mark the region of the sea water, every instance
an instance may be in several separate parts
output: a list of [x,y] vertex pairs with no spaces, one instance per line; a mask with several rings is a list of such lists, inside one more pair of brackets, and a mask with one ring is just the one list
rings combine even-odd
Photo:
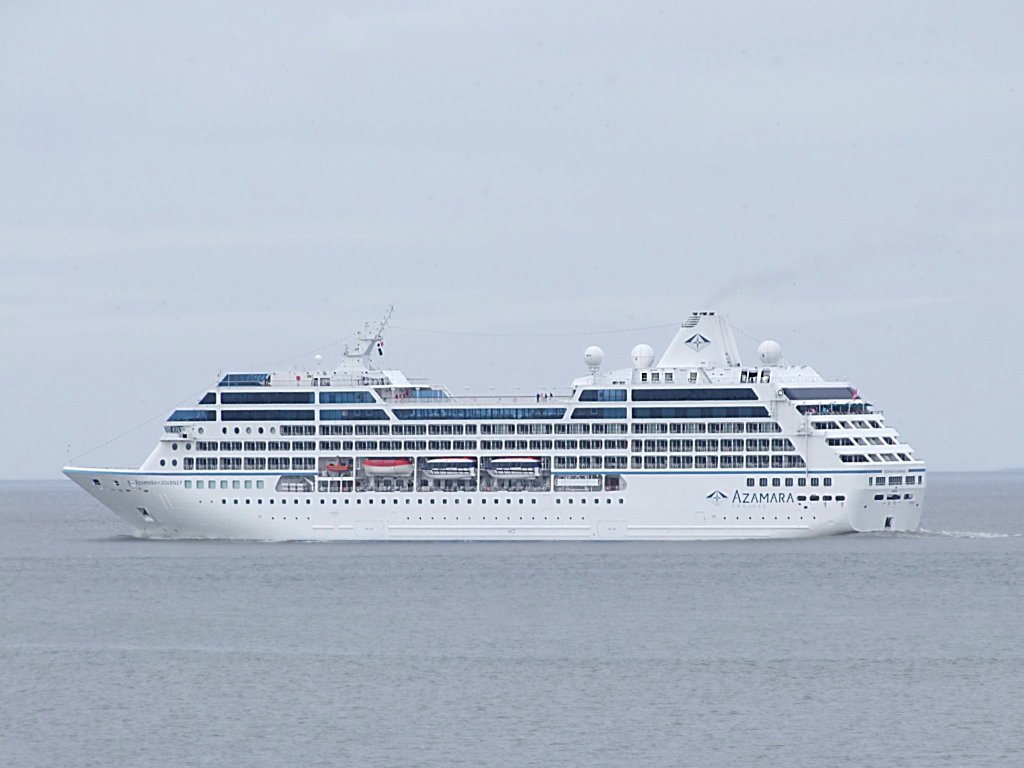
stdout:
[[688,543],[269,543],[144,541],[129,538],[118,519],[68,482],[0,483],[0,766],[558,766],[1003,766],[1024,764],[1024,473],[931,474],[921,533],[854,535],[810,540]]

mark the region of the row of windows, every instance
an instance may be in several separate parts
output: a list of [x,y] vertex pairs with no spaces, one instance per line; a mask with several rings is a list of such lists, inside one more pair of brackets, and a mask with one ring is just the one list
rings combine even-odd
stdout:
[[[636,434],[680,433],[687,434],[704,434],[780,433],[782,429],[778,423],[764,421],[750,422],[722,421],[718,422],[636,423],[630,425],[623,423],[572,423],[538,424],[532,423],[462,424],[398,424],[320,425],[319,430],[320,435],[377,435],[476,434],[493,435],[516,434],[625,434],[631,431]],[[313,434],[313,426],[304,427],[300,425],[294,429],[308,429],[307,434]],[[286,427],[282,427],[282,434],[287,434]]]
[[216,412],[209,410],[187,409],[178,409],[171,414],[168,420],[172,422],[195,422],[216,421]]
[[855,420],[850,422],[844,421],[818,421],[812,422],[811,426],[816,429],[825,430],[856,429],[878,429],[882,428],[882,424],[876,420]]
[[[792,451],[796,448],[788,438],[708,439],[653,439],[628,441],[624,439],[582,439],[531,440],[480,440],[479,445],[484,450],[495,448],[526,448],[542,450],[569,450],[584,449],[625,450],[631,447],[634,452],[696,452]],[[364,448],[371,450],[445,450],[450,449],[475,450],[479,443],[475,440],[396,440],[388,441],[360,440],[328,441],[320,440],[319,450],[347,450]],[[201,452],[218,451],[226,452],[243,451],[315,451],[319,445],[314,441],[273,441],[197,441],[196,450]],[[172,450],[178,450],[178,443],[172,443]],[[191,450],[191,444],[185,443],[186,450]]]
[[797,469],[806,467],[804,460],[799,455],[734,455],[708,455],[698,454],[694,456],[686,455],[648,455],[631,457],[631,468],[636,469],[719,469]]
[[897,441],[892,437],[887,436],[883,437],[872,436],[870,437],[861,437],[851,438],[847,437],[835,438],[826,438],[826,443],[831,446],[877,445],[896,445]]
[[909,454],[901,452],[897,454],[892,453],[872,454],[841,454],[839,457],[842,462],[847,463],[892,462],[910,462],[914,460]]
[[887,477],[879,476],[869,478],[869,485],[875,485],[880,486],[887,485],[923,485],[924,477],[920,476],[909,475],[905,477],[896,475]]
[[[280,429],[280,434],[283,436],[298,436],[300,435],[311,436],[316,434],[316,427],[312,425],[282,425]],[[271,428],[271,432],[273,432],[274,428]]]
[[263,386],[269,384],[271,377],[269,373],[229,373],[221,379],[219,386]]
[[333,404],[348,403],[370,403],[375,402],[373,395],[367,391],[321,391],[319,397],[320,402]]
[[[223,404],[312,404],[316,401],[314,391],[258,391],[256,392],[222,392],[219,400]],[[365,391],[320,391],[319,402],[325,404],[348,403],[372,403],[376,401],[372,393]],[[216,404],[218,395],[214,392],[207,392],[198,404]],[[244,381],[236,385],[240,386],[252,386],[254,382]]]
[[705,452],[731,451],[735,452],[752,451],[794,451],[795,447],[788,438],[781,438],[771,439],[719,439],[676,439],[668,440],[660,439],[632,440],[631,445],[632,452],[688,452],[692,451]]
[[349,420],[372,421],[376,420],[387,421],[388,419],[387,415],[383,409],[368,408],[366,409],[321,409],[320,414],[321,420]]
[[[450,501],[454,505],[459,505],[460,501],[467,505],[473,505],[473,497],[456,498],[451,499],[445,498],[438,499],[432,498],[427,499],[421,498],[415,499],[405,498],[405,504],[409,505],[414,502],[419,505],[427,504],[432,505],[436,504],[447,505]],[[519,505],[529,504],[536,505],[538,500],[534,497],[529,499],[520,498],[516,500],[509,498],[504,499],[505,505],[511,505],[517,501]],[[195,488],[201,490],[217,490],[217,481],[209,481],[209,485],[205,485],[203,480],[195,480]],[[317,490],[321,492],[338,492],[342,489],[333,483],[321,483]],[[492,504],[501,504],[503,499],[483,497],[477,500],[481,505]],[[341,503],[345,505],[351,504],[362,505],[364,498],[342,498]],[[289,498],[269,498],[268,503],[273,506],[276,502],[283,506],[288,504]],[[588,504],[587,498],[577,499],[571,497],[564,499],[565,503],[571,505],[575,502],[582,504]],[[394,505],[399,505],[400,499],[375,499],[379,505],[386,505],[389,501]],[[193,480],[185,480],[185,488],[193,489]],[[228,489],[227,481],[220,481],[220,489]],[[233,489],[239,489],[239,481],[232,481],[231,485]],[[375,500],[373,497],[365,499],[367,505],[373,505]],[[614,499],[605,497],[603,501],[607,504],[615,503]],[[294,498],[290,500],[293,505],[298,505],[301,500]],[[592,504],[600,504],[603,499],[593,498]],[[555,504],[563,504],[563,499],[555,497]],[[335,505],[339,504],[339,499],[333,498],[330,504]],[[251,489],[251,481],[246,481],[245,489]],[[265,499],[259,498],[255,502],[261,506]],[[624,499],[620,497],[616,500],[618,504],[624,504]],[[322,506],[327,503],[327,499],[319,499]],[[257,481],[259,490],[263,488],[262,481]],[[313,500],[306,498],[306,505],[311,504]],[[228,500],[221,498],[221,503],[226,505]],[[250,504],[251,499],[244,499],[245,504]],[[585,516],[577,518],[582,522],[586,520]],[[488,521],[488,517],[481,517],[480,521]],[[240,500],[235,498],[233,502],[236,506]],[[560,521],[561,517],[554,517],[554,521]],[[570,516],[566,519],[572,521],[574,517]],[[542,520],[546,521],[550,518],[545,516]],[[493,521],[498,521],[499,517],[494,517]],[[454,517],[454,521],[458,521],[459,517]],[[288,520],[286,516],[281,520]],[[535,521],[536,517],[529,518]],[[506,522],[511,519],[506,517]],[[466,521],[472,521],[471,517]]]
[[[833,482],[831,477],[820,478],[814,477],[808,479],[803,477],[797,478],[787,477],[761,478],[757,479],[748,477],[745,484],[749,487],[792,487],[805,487],[809,485],[813,487],[831,487]],[[195,488],[224,489],[264,489],[265,481],[261,479],[253,480],[248,479],[242,480],[237,479],[229,480],[209,480],[198,479],[184,481],[185,488],[192,488],[194,483]],[[328,486],[327,481],[321,481],[319,490],[324,491]],[[907,484],[912,484],[913,478],[907,478]],[[836,500],[844,500],[838,496]],[[883,481],[885,478],[876,478]],[[597,459],[601,457],[591,457]]]
[[395,416],[400,420],[496,420],[505,419],[524,420],[545,420],[560,419],[564,417],[565,408],[542,408],[412,408],[408,409],[398,408],[394,409]]
[[622,402],[626,401],[626,390],[622,389],[591,389],[580,392],[579,402]]
[[[228,410],[221,410],[221,420],[226,421],[312,421],[315,417],[315,411],[311,410]],[[326,415],[329,410],[322,410],[320,418],[331,418]]]
[[[628,424],[624,423],[566,423],[544,424],[503,423],[491,424],[322,424],[318,426],[310,424],[285,424],[280,426],[280,435],[285,436],[320,434],[324,436],[347,435],[375,435],[478,434],[500,435],[508,434],[625,434],[631,431],[635,434],[705,434],[778,433],[783,431],[778,423],[766,421],[749,422],[729,421],[706,422],[649,422]],[[233,428],[235,434],[269,433],[276,434],[278,427],[247,426]],[[231,428],[224,426],[220,431],[227,435]],[[201,435],[205,428],[199,427],[198,431]],[[168,427],[169,431],[181,429]]]
[[624,469],[628,468],[628,456],[585,456],[575,457],[557,456],[554,465],[556,469]]
[[797,409],[799,413],[809,415],[838,415],[869,414],[875,412],[869,403],[860,400],[842,404],[830,403],[815,405],[798,405]]
[[[684,455],[657,455],[633,456],[630,465],[633,469],[686,468],[722,468],[727,469],[758,468],[788,469],[805,467],[805,461],[798,455],[711,455],[697,454],[696,456]],[[273,457],[260,457],[188,457],[183,460],[183,469],[191,470],[316,470],[316,457]],[[555,469],[592,468],[609,468],[626,468],[629,457],[623,456],[555,456],[554,463]],[[505,445],[495,445],[492,449],[527,450],[526,441],[506,441]],[[436,450],[448,450],[442,446]],[[344,447],[338,450],[346,450],[351,448]],[[161,467],[166,463],[161,459]]]
[[695,407],[633,407],[632,412],[633,417],[637,419],[685,419],[708,418],[747,418],[768,417],[768,410],[763,406],[713,406],[703,407],[697,406]]
[[[414,408],[393,410],[399,420],[490,420],[505,419],[528,420],[554,420],[564,418],[565,408]],[[637,419],[767,417],[767,409],[762,406],[733,406],[679,407],[664,406],[660,407],[636,407],[632,409],[632,416]],[[315,421],[315,410],[243,410],[225,409],[220,412],[222,421]],[[289,392],[269,392],[265,393],[221,393],[222,403],[280,403],[313,402],[313,393]],[[373,421],[387,421],[388,417],[384,409],[324,409],[320,411],[320,420]],[[572,420],[626,419],[626,408],[600,408],[578,407],[571,414]],[[179,409],[170,414],[169,421],[214,421],[218,418],[215,410]],[[718,392],[721,397],[704,397],[691,399],[757,399],[752,390],[734,389],[709,389],[704,392]],[[634,401],[661,400],[664,393],[699,392],[703,390],[636,390],[634,394]],[[812,425],[820,429],[839,429],[834,422],[816,422]],[[323,392],[320,402],[335,402],[322,399],[328,395],[353,395],[370,393],[337,393]],[[851,405],[841,413],[865,413]],[[812,406],[800,406],[803,413],[807,411]],[[674,401],[691,398],[673,397]],[[356,402],[349,399],[337,402]],[[754,397],[742,396],[748,392]]]
[[[825,487],[831,487],[834,480],[830,477],[821,478],[813,477],[809,479],[810,487],[817,487],[821,485]],[[792,487],[794,484],[794,478],[776,478],[770,478],[770,483],[772,487],[781,487],[779,486]],[[748,477],[746,480],[747,487],[755,487],[755,484],[761,487],[767,487],[769,484],[769,479],[763,477],[756,480]],[[796,485],[800,487],[808,486],[808,478],[801,477],[795,479]]]
[[[378,440],[291,441],[248,441],[196,442],[197,451],[245,452],[266,451],[299,452],[353,450],[391,451],[396,450],[475,450],[510,449],[555,450],[631,450],[635,452],[696,452],[700,453],[737,452],[795,451],[792,442],[786,438],[766,439],[670,439],[625,440],[617,439],[499,440]],[[178,443],[173,443],[172,450],[178,450]],[[190,450],[191,444],[185,443],[186,450]]]
[[194,480],[186,480],[184,484],[184,488],[192,488],[194,483],[196,489],[203,489],[207,487],[211,489],[221,488],[222,489],[228,489],[230,484],[230,488],[235,489],[251,489],[255,486],[256,489],[264,489],[265,485],[264,480],[230,480],[213,480],[205,481],[201,479]]
[[654,388],[656,389],[634,389],[632,393],[632,401],[757,401],[758,397],[755,391],[749,388],[704,388],[670,389]]
[[626,419],[627,408],[590,408],[578,407],[573,410],[571,417],[573,419],[586,419],[590,420],[603,419]]
[[850,387],[784,387],[783,392],[788,399],[793,400],[848,400],[854,398],[854,390]]
[[200,457],[194,458],[188,457],[183,460],[183,469],[188,470],[311,470],[316,470],[316,457],[244,457],[223,457],[219,459],[212,457]]
[[522,434],[588,434],[592,432],[596,434],[626,434],[629,425],[616,423],[608,424],[585,424],[563,423],[556,424],[538,423],[457,424],[443,423],[441,424],[395,424],[321,425],[319,431],[321,435],[428,435],[474,435],[478,433],[487,435]]
[[310,391],[301,392],[291,391],[265,391],[263,392],[223,392],[220,396],[220,402],[225,405],[232,404],[314,404],[314,392]]
[[[215,451],[219,450],[223,452],[242,451],[250,452],[257,451],[315,451],[317,447],[316,441],[223,441],[219,443],[211,441],[196,441],[196,451]],[[172,444],[172,449],[177,451],[177,444]],[[191,447],[186,443],[186,449]]]

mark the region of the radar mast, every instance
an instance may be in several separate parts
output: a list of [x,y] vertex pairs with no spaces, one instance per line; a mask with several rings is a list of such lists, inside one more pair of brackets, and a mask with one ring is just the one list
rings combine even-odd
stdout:
[[343,365],[350,368],[358,359],[365,370],[376,370],[373,353],[376,347],[378,357],[383,356],[383,333],[390,321],[394,310],[394,304],[388,306],[382,319],[373,328],[369,323],[365,323],[362,331],[358,333],[357,338],[358,343],[353,349],[346,345],[344,351],[344,358]]

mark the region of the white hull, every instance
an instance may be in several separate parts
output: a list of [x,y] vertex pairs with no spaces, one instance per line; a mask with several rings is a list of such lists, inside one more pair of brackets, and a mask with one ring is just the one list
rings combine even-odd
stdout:
[[[746,487],[742,475],[726,473],[656,474],[628,473],[628,488],[622,491],[530,492],[378,491],[331,493],[273,492],[277,474],[217,474],[204,477],[239,481],[240,489],[186,489],[185,480],[203,479],[203,475],[67,468],[64,473],[120,517],[139,536],[165,538],[203,538],[265,540],[671,540],[796,538],[866,531],[915,531],[919,526],[924,489],[917,485],[909,498],[875,500],[878,491],[868,487],[865,473],[836,474],[831,488]],[[796,501],[797,495],[812,492],[846,496],[844,501]],[[255,489],[256,480],[265,480],[266,489]],[[814,476],[781,472],[779,477]],[[251,480],[253,488],[244,489],[244,480]]]

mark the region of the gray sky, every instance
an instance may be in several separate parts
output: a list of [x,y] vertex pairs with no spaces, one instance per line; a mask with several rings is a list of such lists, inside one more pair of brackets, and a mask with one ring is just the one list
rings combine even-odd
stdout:
[[[412,376],[430,376],[460,393],[560,387],[585,372],[581,351],[592,341],[605,347],[609,367],[625,366],[633,344],[648,342],[660,353],[673,334],[672,328],[599,336],[589,332],[680,322],[693,309],[718,309],[750,335],[739,340],[748,357],[762,337],[776,338],[788,359],[855,382],[935,470],[1024,467],[1020,407],[1024,207],[1024,5],[1018,2],[851,2],[605,3],[573,3],[4,3],[0,8],[0,337],[5,427],[0,478],[56,477],[71,443],[73,457],[151,419],[150,423],[79,461],[137,466],[159,438],[162,417],[226,370],[263,370],[275,363],[308,366],[316,350],[335,360],[331,343],[396,304],[386,360]],[[419,328],[501,334],[581,334],[577,336],[465,337],[422,333]]]

